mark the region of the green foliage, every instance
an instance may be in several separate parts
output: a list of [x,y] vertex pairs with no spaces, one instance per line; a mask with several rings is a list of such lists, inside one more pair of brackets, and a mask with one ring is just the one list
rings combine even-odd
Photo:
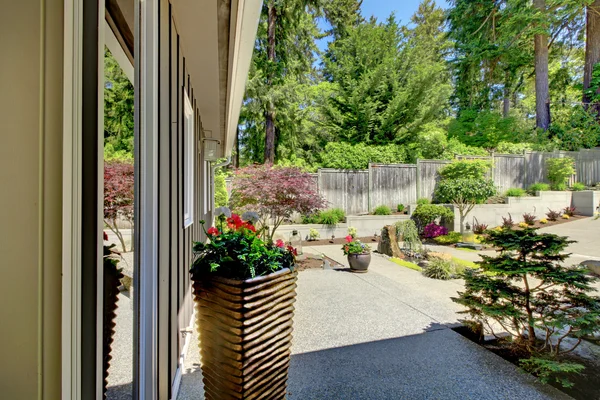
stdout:
[[[451,261],[457,274],[461,275],[465,272],[467,268],[472,269],[478,269],[479,267],[477,264],[471,261],[463,260],[456,257],[452,257]],[[473,250],[471,249],[465,249],[461,248],[461,250]]]
[[461,178],[476,179],[484,179],[491,166],[491,161],[487,160],[475,159],[473,160],[456,160],[440,169],[439,172],[440,176],[444,179],[457,179]]
[[540,143],[528,142],[513,143],[509,142],[501,142],[496,146],[495,153],[504,154],[523,154],[527,151],[553,151],[558,149],[558,145],[553,141],[549,140],[545,137],[540,139]]
[[580,267],[565,267],[561,264],[569,257],[564,252],[569,244],[573,243],[568,238],[546,233],[539,233],[534,227],[520,230],[507,229],[490,230],[484,242],[499,250],[495,257],[481,254],[480,270],[465,270],[465,288],[454,301],[467,308],[465,312],[472,320],[492,329],[497,326],[511,335],[510,344],[534,354],[543,353],[553,357],[558,357],[573,350],[580,342],[564,342],[568,336],[580,338],[600,329],[600,297],[596,296],[592,285],[597,279],[587,275],[585,269]]
[[337,208],[322,210],[316,213],[303,217],[303,224],[316,224],[331,225],[335,225],[344,221],[345,219],[345,213],[343,209]]
[[537,193],[535,192],[544,191],[548,191],[551,189],[549,184],[543,183],[533,183],[527,190],[527,191],[530,195],[534,195]]
[[357,229],[354,227],[348,227],[348,235],[352,237],[352,238],[356,238],[357,234]]
[[344,255],[359,254],[368,254],[371,250],[370,246],[364,243],[357,239],[353,239],[350,235],[346,238],[347,242],[342,247],[343,253]]
[[454,232],[450,232],[446,235],[439,236],[435,238],[434,239],[435,242],[440,245],[449,245],[458,243],[462,241],[462,236],[460,232],[458,232],[452,231]]
[[575,172],[575,166],[573,158],[569,157],[562,158],[550,158],[546,160],[547,170],[548,168],[547,177],[551,184],[551,189],[561,191],[566,189],[566,182]]
[[580,182],[576,182],[572,184],[571,189],[573,191],[581,191],[586,189],[586,185]]
[[440,205],[428,204],[422,204],[417,206],[414,212],[412,213],[411,218],[414,222],[417,228],[418,232],[422,232],[426,225],[439,220],[444,221],[453,221],[454,215],[452,211],[446,207]]
[[422,270],[423,275],[429,278],[441,280],[447,280],[451,279],[453,274],[453,270],[451,262],[447,260],[443,260],[438,258],[432,258],[426,268]]
[[399,221],[395,223],[396,229],[396,234],[398,239],[404,241],[404,248],[406,248],[413,251],[417,251],[421,249],[422,245],[417,227],[415,223],[412,219],[408,219],[410,220]]
[[404,204],[398,204],[397,207],[397,211],[401,213],[404,212],[405,208]]
[[314,241],[319,239],[320,238],[320,234],[319,231],[313,228],[312,227],[309,231],[309,241]]
[[222,171],[216,171],[214,176],[215,194],[215,207],[220,207],[228,205],[229,198],[226,186],[225,175]]
[[384,205],[380,205],[375,208],[373,212],[374,215],[391,215],[391,210],[388,206]]
[[448,134],[449,138],[456,138],[467,145],[487,148],[489,149],[496,148],[500,142],[509,141],[515,137],[521,136],[523,132],[523,128],[519,124],[516,118],[512,117],[503,118],[500,113],[492,111],[483,111],[471,109],[461,111],[457,119],[453,120],[449,125]]
[[134,126],[134,89],[132,84],[122,70],[108,49],[105,47],[104,66],[104,155],[105,161],[130,162],[133,160]]
[[[204,232],[208,238],[208,242],[194,242],[193,249],[196,257],[191,267],[190,272],[195,280],[205,275],[214,275],[230,279],[243,280],[269,274],[285,268],[293,268],[295,261],[294,250],[284,245],[282,241],[275,245],[264,242],[256,233],[254,227],[251,223],[242,221],[240,217],[234,214],[231,218],[226,219],[224,215],[219,216],[216,226]],[[203,228],[205,221],[201,221]]]
[[424,205],[432,204],[431,203],[431,201],[427,198],[421,198],[417,199],[417,206]]
[[527,193],[524,189],[520,188],[511,188],[506,191],[505,196],[510,197],[523,197],[527,195]]
[[596,116],[580,105],[573,107],[562,107],[554,110],[552,123],[549,130],[551,135],[557,139],[561,150],[577,151],[583,148],[592,148],[596,146],[600,143],[600,125],[595,117]]
[[556,360],[556,359],[549,358],[531,357],[531,358],[520,360],[521,367],[526,371],[531,373],[539,378],[544,383],[548,383],[555,382],[566,388],[572,387],[573,383],[569,381],[567,376],[571,374],[580,374],[585,369],[584,365],[576,363]]
[[461,223],[461,231],[466,217],[476,204],[481,204],[490,197],[496,195],[496,188],[492,180],[487,180],[468,178],[458,178],[456,179],[442,179],[438,184],[435,191],[435,197],[438,202],[447,203],[451,203],[457,207],[460,215]]
[[424,271],[423,270],[420,266],[416,264],[402,259],[394,258],[390,258],[390,262],[391,261],[403,267],[404,267],[420,272]]
[[393,144],[377,146],[361,143],[354,145],[348,143],[338,142],[330,142],[325,147],[322,157],[321,165],[325,168],[348,169],[358,170],[359,169],[367,169],[369,163],[379,163],[392,164],[403,163],[406,158],[405,150],[400,146]]

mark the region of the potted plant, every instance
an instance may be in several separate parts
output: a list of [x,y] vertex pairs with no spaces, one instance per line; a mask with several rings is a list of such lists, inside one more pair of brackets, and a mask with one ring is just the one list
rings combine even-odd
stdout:
[[346,238],[346,242],[342,247],[345,256],[347,255],[350,268],[352,272],[367,272],[371,259],[371,250],[369,246],[354,238],[349,234]]
[[190,271],[193,284],[197,328],[200,335],[200,348],[206,398],[212,399],[285,398],[290,355],[292,324],[294,308],[297,273],[294,269],[296,251],[281,240],[266,243],[256,232],[254,224],[258,218],[257,213],[233,214],[226,208],[216,209],[217,223],[205,232],[208,238],[206,243],[200,242],[194,243],[195,260]]

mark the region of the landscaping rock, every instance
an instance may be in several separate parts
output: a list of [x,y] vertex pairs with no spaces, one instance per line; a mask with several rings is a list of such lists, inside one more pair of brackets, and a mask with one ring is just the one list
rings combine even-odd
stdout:
[[396,227],[393,225],[388,225],[383,228],[381,232],[381,239],[378,245],[377,251],[382,254],[392,257],[401,258],[405,258],[399,247],[396,235]]
[[581,263],[581,265],[583,265],[587,267],[591,272],[597,275],[600,275],[600,261],[596,260],[587,260]]

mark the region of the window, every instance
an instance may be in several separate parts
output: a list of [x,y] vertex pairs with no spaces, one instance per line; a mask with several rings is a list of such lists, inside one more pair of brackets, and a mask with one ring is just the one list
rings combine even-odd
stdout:
[[194,112],[187,94],[184,88],[184,106],[183,139],[184,165],[183,169],[184,177],[184,187],[183,191],[184,195],[183,215],[184,221],[184,228],[186,228],[193,224],[194,177]]

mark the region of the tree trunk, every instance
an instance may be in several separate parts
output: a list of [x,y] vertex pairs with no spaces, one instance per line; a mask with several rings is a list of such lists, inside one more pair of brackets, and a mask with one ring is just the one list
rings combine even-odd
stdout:
[[595,65],[600,62],[600,0],[595,0],[592,4],[587,7],[586,24],[586,48],[583,87],[584,92],[583,97],[583,101],[586,106],[591,102],[591,96],[586,96],[585,91],[590,87],[591,83],[593,70]]
[[[270,164],[274,163],[275,157],[275,108],[272,100],[269,100],[265,114],[266,137],[265,138],[265,153],[264,162]],[[272,82],[272,76],[275,60],[275,29],[277,17],[277,12],[274,1],[270,0],[268,7],[267,57],[270,62],[269,75],[267,78],[267,86],[271,86]]]
[[[546,32],[545,34],[536,34],[534,37],[535,59],[535,80],[536,102],[536,126],[544,130],[548,130],[550,123],[549,81],[548,62],[548,36]],[[546,12],[546,0],[533,0],[534,7],[535,7],[545,14]]]
[[510,83],[510,72],[506,70],[505,75],[505,79],[503,91],[503,115],[504,119],[509,117],[510,107],[511,96]]

